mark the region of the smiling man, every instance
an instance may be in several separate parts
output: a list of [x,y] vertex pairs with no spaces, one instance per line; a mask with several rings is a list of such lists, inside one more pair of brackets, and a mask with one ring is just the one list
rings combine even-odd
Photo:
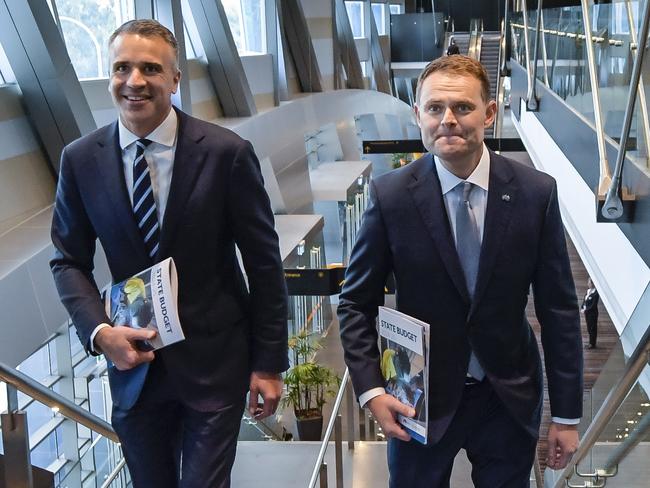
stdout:
[[[493,123],[497,107],[489,97],[489,80],[481,63],[459,54],[430,62],[418,79],[415,113],[428,154],[404,167],[375,179],[371,185],[371,199],[348,268],[338,311],[345,357],[360,404],[368,406],[388,437],[388,458],[391,488],[448,488],[454,459],[460,449],[465,449],[470,460],[474,485],[483,488],[527,488],[539,432],[543,394],[543,371],[535,336],[527,321],[525,311],[531,284],[537,317],[541,325],[551,408],[552,422],[548,431],[549,466],[558,469],[564,467],[579,444],[576,426],[582,414],[582,352],[577,302],[553,178],[489,151],[484,144],[484,130]],[[412,409],[384,392],[375,322],[378,305],[383,304],[384,285],[390,272],[395,276],[397,309],[430,324],[429,425],[427,446],[412,440],[396,421],[396,414],[415,415]]]
[[[109,88],[120,119],[70,144],[63,150],[51,236],[56,250],[51,266],[59,293],[73,321],[81,341],[89,352],[106,354],[113,403],[112,424],[118,433],[135,488],[228,487],[246,392],[250,389],[249,412],[259,419],[274,413],[282,390],[281,372],[287,369],[287,301],[284,277],[269,199],[264,190],[259,164],[250,144],[225,128],[194,119],[171,105],[171,95],[177,91],[180,75],[176,40],[170,31],[154,20],[137,20],[121,25],[109,39],[110,75]],[[175,259],[179,281],[179,314],[186,340],[153,352],[140,346],[155,333],[146,329],[134,329],[109,322],[92,274],[96,240],[102,244],[114,282],[119,282],[168,257]],[[234,248],[239,247],[248,280],[247,288]]]

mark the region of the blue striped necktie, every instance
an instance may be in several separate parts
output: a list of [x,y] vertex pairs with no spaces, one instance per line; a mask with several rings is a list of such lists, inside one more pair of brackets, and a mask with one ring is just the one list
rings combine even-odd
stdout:
[[153,259],[158,250],[159,244],[159,224],[148,165],[144,155],[145,148],[152,142],[146,139],[140,139],[136,141],[136,153],[133,165],[133,211],[149,257]]

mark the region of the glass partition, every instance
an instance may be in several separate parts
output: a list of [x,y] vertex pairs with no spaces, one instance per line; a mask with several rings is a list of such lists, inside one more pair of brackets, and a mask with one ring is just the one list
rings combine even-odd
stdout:
[[[640,29],[639,13],[645,3],[638,1],[620,1],[604,4],[589,0],[589,9],[600,102],[605,135],[615,142],[620,140],[633,65],[636,55],[636,34]],[[581,6],[544,9],[542,20],[543,25],[538,54],[537,79],[543,83],[548,82],[548,87],[592,124],[594,124],[594,106],[590,79],[582,10]],[[647,165],[647,117],[641,110],[638,98],[633,115],[627,154],[643,166]],[[523,13],[518,12],[513,15],[511,26],[513,43],[512,56],[521,66],[526,66]],[[537,10],[532,10],[527,13],[530,44],[530,57],[534,57]],[[648,61],[644,60],[642,75],[647,71]],[[642,78],[644,88],[648,82]]]

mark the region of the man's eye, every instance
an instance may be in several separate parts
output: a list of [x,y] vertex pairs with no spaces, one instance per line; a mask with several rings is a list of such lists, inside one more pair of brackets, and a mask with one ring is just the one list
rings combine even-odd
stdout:
[[438,105],[431,105],[426,109],[431,113],[438,113],[441,111],[441,107]]
[[459,104],[456,108],[457,111],[463,113],[465,113],[471,111],[471,107],[469,105],[465,104]]
[[127,71],[128,68],[127,65],[118,65],[114,67],[114,72],[118,73],[122,73]]
[[160,70],[158,66],[154,65],[146,65],[144,68],[144,72],[150,74],[158,73]]

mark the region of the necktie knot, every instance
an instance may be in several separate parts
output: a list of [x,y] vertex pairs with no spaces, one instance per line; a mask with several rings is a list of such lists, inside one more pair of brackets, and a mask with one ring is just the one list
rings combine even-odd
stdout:
[[136,144],[138,148],[138,150],[143,150],[151,144],[153,142],[150,140],[145,138],[141,138],[136,141]]
[[463,191],[462,197],[464,202],[469,204],[470,195],[472,190],[473,190],[474,185],[470,182],[465,181],[463,184],[462,193]]

